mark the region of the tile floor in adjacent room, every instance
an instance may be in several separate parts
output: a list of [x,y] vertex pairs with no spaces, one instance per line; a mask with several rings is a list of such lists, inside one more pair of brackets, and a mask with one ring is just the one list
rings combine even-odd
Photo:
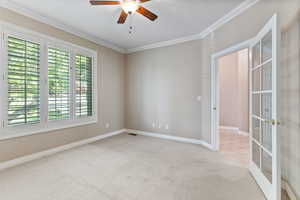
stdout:
[[250,152],[249,137],[244,135],[238,134],[234,131],[226,130],[220,130],[220,151],[223,156],[230,162],[233,164],[239,165],[239,166],[247,168],[249,164],[250,156]]
[[219,153],[210,151],[198,145],[188,144],[143,136],[131,136],[124,134],[67,151],[0,172],[0,189],[1,199],[10,200],[121,200],[195,200],[203,199],[208,200],[264,200],[264,196],[254,181],[246,168],[234,164]]

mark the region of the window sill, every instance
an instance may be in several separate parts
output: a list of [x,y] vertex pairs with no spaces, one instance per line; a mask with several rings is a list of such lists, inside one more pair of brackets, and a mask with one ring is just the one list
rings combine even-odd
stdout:
[[0,141],[13,139],[21,137],[25,137],[34,135],[41,134],[53,131],[56,131],[64,129],[71,128],[88,125],[97,123],[98,122],[96,118],[90,117],[92,118],[87,118],[84,120],[80,119],[80,122],[75,122],[70,120],[64,121],[59,122],[59,121],[50,122],[42,124],[33,125],[16,127],[12,127],[4,129],[4,133],[0,133]]

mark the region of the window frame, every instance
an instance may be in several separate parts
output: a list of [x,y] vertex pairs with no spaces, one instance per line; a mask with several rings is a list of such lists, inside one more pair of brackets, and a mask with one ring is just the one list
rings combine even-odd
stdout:
[[[0,83],[1,87],[0,94],[0,140],[8,139],[25,136],[57,130],[91,124],[98,122],[98,114],[97,71],[97,52],[62,40],[39,33],[7,23],[0,22],[0,32],[1,36],[0,47],[0,66],[1,64],[0,71],[1,76]],[[40,103],[41,101],[40,110],[40,123],[34,124],[28,124],[13,126],[7,126],[8,115],[7,111],[8,107],[8,93],[7,95],[8,87],[8,81],[7,77],[8,67],[8,53],[7,44],[8,36],[10,36],[40,44]],[[48,120],[48,49],[49,47],[61,49],[70,53],[70,119],[56,120]],[[75,113],[75,72],[76,68],[75,63],[75,55],[77,54],[87,56],[92,58],[92,97],[93,115],[88,117],[76,118]]]

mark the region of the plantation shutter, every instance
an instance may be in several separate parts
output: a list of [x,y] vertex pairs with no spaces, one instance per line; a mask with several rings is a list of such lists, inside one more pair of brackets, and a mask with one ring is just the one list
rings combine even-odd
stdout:
[[8,39],[8,125],[12,125],[31,124],[40,122],[40,54],[40,45],[29,41],[23,40],[9,36]]
[[90,57],[80,55],[76,55],[76,86],[76,117],[82,117],[91,116],[93,115],[92,106],[93,102],[92,97],[92,58]]
[[49,88],[48,93],[48,120],[61,120],[70,118],[70,53],[56,48],[48,48],[48,84]]

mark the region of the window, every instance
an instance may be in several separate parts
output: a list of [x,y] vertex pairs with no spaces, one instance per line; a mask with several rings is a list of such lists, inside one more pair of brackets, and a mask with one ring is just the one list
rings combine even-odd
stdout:
[[97,63],[97,56],[96,52],[69,43],[28,31],[23,29],[19,32],[17,27],[8,25],[3,25],[3,29],[0,30],[4,40],[0,40],[0,60],[1,64],[0,71],[1,76],[0,83],[2,89],[0,91],[0,139],[15,137],[82,125],[84,125],[97,122],[97,103],[96,76],[97,70],[95,67]]
[[80,55],[76,55],[76,115],[77,117],[90,116],[92,115],[92,58],[85,56]]
[[53,120],[70,119],[70,55],[68,52],[55,48],[48,48],[48,120]]
[[27,41],[19,39],[12,37],[8,37],[8,125],[13,125],[35,123],[40,123],[40,95],[39,90],[40,73],[39,69],[40,55],[39,53],[40,49],[40,45]]

